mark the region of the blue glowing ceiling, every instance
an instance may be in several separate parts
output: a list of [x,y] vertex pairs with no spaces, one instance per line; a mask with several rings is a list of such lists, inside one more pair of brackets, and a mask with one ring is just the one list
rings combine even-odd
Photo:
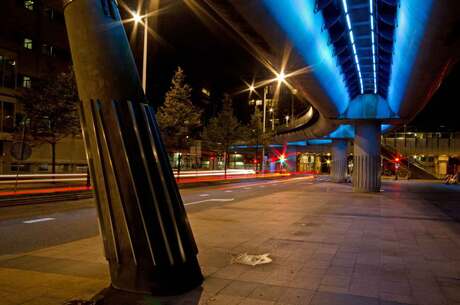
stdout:
[[[403,104],[413,105],[414,101],[407,98],[409,87],[418,85],[413,80],[413,72],[422,54],[421,50],[430,46],[426,44],[429,26],[435,1],[429,0],[263,0],[264,5],[274,19],[274,23],[283,30],[306,64],[312,68],[311,75],[317,80],[321,90],[326,93],[328,100],[319,95],[313,96],[312,104],[318,108],[320,103],[327,103],[327,113],[321,113],[329,118],[342,119],[397,119]],[[370,99],[362,97],[374,95],[376,103],[369,103]],[[420,109],[414,108],[414,112]]]
[[332,47],[333,53],[337,58],[351,100],[360,94],[378,94],[386,99],[388,95],[389,82],[391,73],[392,59],[397,8],[397,0],[316,0],[316,12],[321,11],[324,21],[323,29],[329,33],[329,43]]

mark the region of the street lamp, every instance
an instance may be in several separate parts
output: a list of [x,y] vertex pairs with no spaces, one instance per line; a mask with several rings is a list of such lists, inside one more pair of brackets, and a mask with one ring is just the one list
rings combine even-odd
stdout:
[[274,110],[272,106],[269,110],[271,114],[272,118],[271,120],[272,126],[272,131],[274,131],[275,127],[274,112]]
[[285,117],[286,123],[286,127],[288,127],[289,117],[290,119],[289,115],[286,115]]
[[144,19],[144,32],[143,49],[143,53],[142,74],[142,87],[144,91],[144,94],[146,94],[146,90],[147,68],[147,56],[148,34],[148,15],[141,16],[136,12],[130,12],[132,13],[134,22],[137,24],[142,22],[142,19]]
[[298,93],[297,89],[293,88],[291,91],[292,95],[291,93],[291,117],[294,117],[294,96]]
[[276,80],[277,80],[279,84],[285,81],[286,76],[284,72],[285,71],[281,71],[280,73],[276,75]]
[[141,22],[142,18],[138,13],[133,13],[133,18],[136,24],[140,22]]

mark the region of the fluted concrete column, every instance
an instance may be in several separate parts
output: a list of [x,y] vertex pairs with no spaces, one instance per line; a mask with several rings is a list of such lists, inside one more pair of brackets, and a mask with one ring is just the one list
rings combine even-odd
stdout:
[[159,294],[175,294],[184,292],[201,284],[203,279],[197,259],[197,249],[187,217],[157,125],[153,109],[146,105],[137,70],[115,0],[66,0],[64,4],[64,13],[81,104],[81,117],[83,134],[91,175],[96,191],[96,197],[100,227],[104,245],[105,254],[109,264],[112,286],[125,291]]
[[333,141],[332,146],[332,152],[331,173],[331,177],[333,182],[341,183],[346,181],[347,165],[347,149],[348,145],[346,140],[337,139]]
[[381,184],[380,155],[380,137],[381,131],[379,122],[361,122],[355,125],[354,154],[353,177],[353,191],[358,192],[379,192]]

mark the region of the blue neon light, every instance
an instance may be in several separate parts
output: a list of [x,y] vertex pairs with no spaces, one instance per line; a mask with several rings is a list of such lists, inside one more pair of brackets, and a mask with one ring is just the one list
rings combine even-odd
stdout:
[[[285,33],[303,59],[305,64],[312,67],[311,77],[327,95],[327,99],[315,100],[335,107],[331,110],[343,115],[351,103],[345,82],[338,68],[338,59],[334,56],[333,51],[328,43],[330,38],[327,31],[322,30],[324,23],[323,15],[315,12],[315,0],[263,0],[264,5],[273,17],[275,22]],[[407,89],[417,57],[421,51],[420,47],[430,20],[430,13],[435,2],[431,0],[404,0],[399,2],[396,14],[396,27],[394,31],[394,40],[391,70],[388,93],[386,101],[390,107],[392,117],[398,117],[403,102],[407,93]],[[369,11],[366,10],[366,21],[370,23],[371,44],[368,52],[372,51],[372,69],[370,75],[373,79],[373,91],[374,95],[381,89],[386,92],[385,88],[378,88],[378,39],[375,0],[368,0]],[[356,29],[352,36],[349,32],[349,38],[353,48],[353,60],[357,68],[360,61],[355,50],[359,41]],[[349,12],[346,0],[342,0],[343,8],[349,19],[354,17]],[[365,70],[363,66],[363,70],[359,69],[357,74],[368,77],[363,74]],[[351,30],[352,21],[347,22]],[[378,113],[378,117],[383,117]]]
[[387,124],[382,124],[381,127],[381,132],[384,133],[388,131],[389,131],[389,129],[393,127],[393,125]]
[[317,80],[323,91],[327,94],[328,100],[321,100],[321,102],[329,103],[335,107],[334,112],[341,113],[346,109],[350,100],[346,85],[338,67],[337,59],[334,55],[329,43],[329,35],[327,31],[320,30],[324,24],[324,20],[322,14],[315,13],[315,0],[262,0],[268,11],[274,18],[276,22],[285,32],[295,48],[304,59],[305,64],[312,67],[312,76]]
[[330,139],[311,139],[313,140],[308,140],[306,141],[308,145],[318,145],[331,144],[332,142],[332,140]]
[[376,62],[375,47],[374,28],[373,6],[373,0],[369,0],[370,12],[370,17],[371,35],[372,51],[373,71],[374,95],[375,94],[377,94],[377,88],[376,69]]
[[302,141],[298,141],[288,142],[287,145],[292,146],[292,145],[297,146],[307,146],[307,142],[304,140]]
[[347,23],[348,31],[349,31],[350,41],[352,45],[354,55],[359,77],[360,87],[360,91],[362,95],[363,93],[363,84],[360,66],[359,62],[359,58],[358,58],[355,44],[354,37],[351,25],[350,17],[348,11],[347,1],[346,0],[342,0],[343,7]]

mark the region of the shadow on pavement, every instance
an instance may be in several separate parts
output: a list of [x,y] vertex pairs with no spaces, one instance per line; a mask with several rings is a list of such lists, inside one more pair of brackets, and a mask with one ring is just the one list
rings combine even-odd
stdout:
[[64,305],[137,305],[174,305],[179,304],[196,305],[200,303],[203,289],[202,287],[198,287],[184,294],[175,296],[164,296],[158,297],[144,294],[127,292],[112,288],[113,287],[109,287],[102,290],[90,300],[86,301],[82,300],[73,300],[65,303]]

